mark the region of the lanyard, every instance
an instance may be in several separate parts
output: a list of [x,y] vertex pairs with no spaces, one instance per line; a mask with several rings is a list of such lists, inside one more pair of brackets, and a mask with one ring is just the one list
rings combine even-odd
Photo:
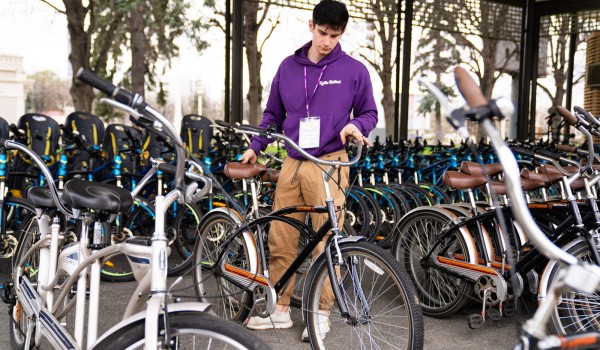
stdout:
[[324,72],[327,66],[326,64],[321,70],[320,74],[312,94],[310,98],[310,100],[308,96],[307,79],[307,70],[305,65],[304,68],[304,82],[305,92],[306,106],[307,116],[308,118],[310,116],[309,111],[309,104],[313,97],[314,97]]

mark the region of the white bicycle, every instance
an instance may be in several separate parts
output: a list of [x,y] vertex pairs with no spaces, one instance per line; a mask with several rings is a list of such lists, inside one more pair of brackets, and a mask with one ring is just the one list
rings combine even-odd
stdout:
[[[112,220],[118,212],[127,211],[133,202],[131,193],[116,186],[79,180],[68,181],[61,196],[51,181],[48,188],[31,188],[28,197],[36,207],[36,221],[25,231],[27,239],[22,246],[14,271],[15,301],[11,311],[13,348],[28,349],[39,347],[44,338],[58,349],[106,349],[110,348],[145,349],[188,349],[204,348],[268,349],[260,339],[240,326],[207,314],[211,305],[204,303],[170,303],[167,283],[168,241],[165,231],[165,214],[170,205],[177,201],[181,203],[195,203],[211,190],[211,180],[202,175],[185,171],[186,155],[178,134],[166,118],[145,103],[139,95],[117,87],[82,68],[77,75],[79,79],[114,98],[101,101],[127,112],[137,121],[163,135],[177,147],[177,165],[175,169],[175,189],[165,195],[158,195],[155,200],[156,213],[155,232],[151,238],[133,238],[119,244],[105,245],[109,234],[104,223]],[[101,335],[97,334],[100,303],[100,270],[103,259],[118,253],[125,253],[139,284],[129,302],[122,321]],[[75,218],[81,222],[79,240],[63,246],[64,234],[61,230],[61,218]],[[10,140],[0,140],[6,148],[19,150],[32,158],[49,179],[50,173],[40,158],[27,147]],[[64,316],[75,307],[74,335],[70,334],[63,323]],[[170,171],[169,166],[158,164],[155,170]],[[88,294],[87,323],[85,317]],[[85,325],[88,333],[84,336]]]

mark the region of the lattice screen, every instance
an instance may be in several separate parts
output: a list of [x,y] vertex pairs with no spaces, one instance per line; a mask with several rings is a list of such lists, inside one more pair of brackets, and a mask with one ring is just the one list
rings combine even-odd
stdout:
[[412,22],[417,26],[451,32],[475,35],[492,39],[498,39],[516,41],[520,41],[522,26],[522,8],[488,1],[470,0],[448,0],[444,1],[434,0],[416,0],[414,4],[415,14]]
[[[595,64],[600,64],[600,31],[596,31],[591,34],[588,39],[587,44],[586,61],[586,65]],[[596,87],[593,88],[586,85],[584,89],[584,108],[590,112],[595,115],[600,115],[600,88]]]
[[565,35],[573,33],[588,33],[600,30],[600,10],[585,10],[583,11],[579,11],[573,14],[562,14],[542,17],[540,25],[540,36],[550,36]]
[[[451,32],[457,32],[491,38],[517,41],[520,40],[522,13],[522,8],[483,0],[415,0],[414,7],[413,25],[425,28],[431,28]],[[397,9],[399,0],[352,0],[346,1],[351,17],[368,21],[385,20],[389,22],[390,18],[383,15],[386,10]],[[307,10],[311,11],[319,0],[245,0],[272,4],[278,6]],[[400,1],[402,7],[400,11],[401,17],[404,12],[404,1]]]

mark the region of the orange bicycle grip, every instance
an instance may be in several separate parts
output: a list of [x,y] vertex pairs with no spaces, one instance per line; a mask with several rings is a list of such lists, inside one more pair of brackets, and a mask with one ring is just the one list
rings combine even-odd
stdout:
[[573,125],[577,124],[578,120],[571,112],[564,107],[560,106],[556,107],[558,113],[559,113],[568,124]]
[[463,97],[471,108],[487,105],[487,100],[482,93],[480,88],[470,75],[463,67],[457,66],[454,70],[454,74],[457,87]]

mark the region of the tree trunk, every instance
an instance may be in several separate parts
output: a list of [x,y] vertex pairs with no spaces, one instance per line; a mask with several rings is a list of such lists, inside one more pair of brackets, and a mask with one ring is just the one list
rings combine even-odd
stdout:
[[248,120],[251,125],[258,125],[261,118],[262,112],[261,104],[262,100],[262,92],[263,88],[260,75],[261,69],[261,53],[259,52],[257,34],[260,27],[257,22],[258,7],[260,3],[252,1],[244,2],[244,39],[248,69],[249,79],[249,87],[247,97],[249,107],[248,116]]
[[69,31],[71,51],[68,58],[72,68],[73,74],[73,80],[70,92],[75,110],[82,111],[91,112],[94,95],[93,89],[89,86],[76,79],[75,75],[81,67],[89,68],[90,54],[90,39],[89,35],[84,29],[85,19],[88,12],[82,5],[80,0],[63,0],[67,19],[67,26]]
[[140,0],[137,4],[135,9],[131,13],[130,25],[132,65],[131,68],[131,86],[132,92],[140,94],[143,98],[145,95],[145,76],[147,69],[145,56],[146,57],[147,52],[146,39],[144,31],[145,25],[144,17],[146,10],[144,2]]

